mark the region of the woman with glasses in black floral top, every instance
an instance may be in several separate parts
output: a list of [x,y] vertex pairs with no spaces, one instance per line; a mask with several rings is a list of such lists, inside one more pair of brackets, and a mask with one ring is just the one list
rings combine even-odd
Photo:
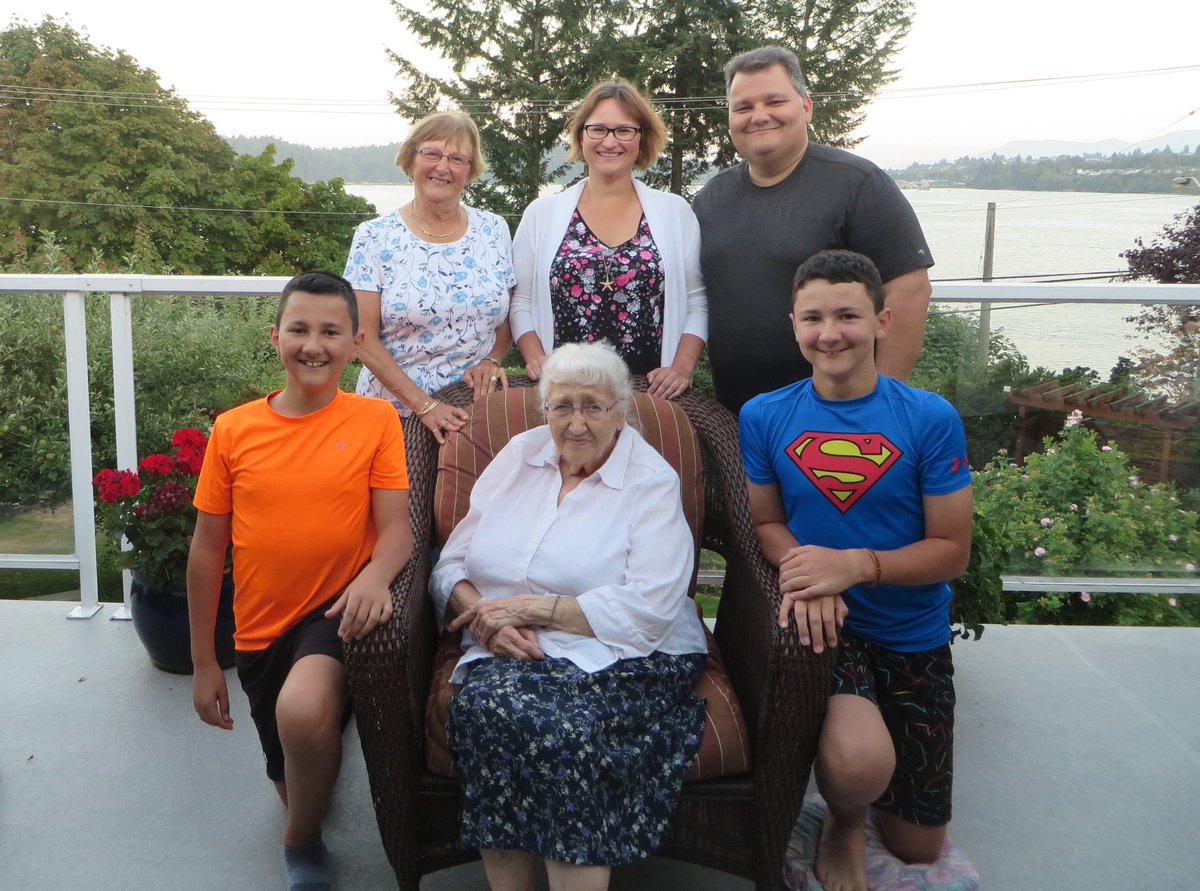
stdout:
[[647,375],[650,393],[671,399],[687,390],[707,335],[707,301],[699,265],[700,234],[697,220],[684,198],[648,188],[633,177],[634,168],[645,170],[656,160],[665,143],[665,127],[649,102],[628,82],[617,80],[598,83],[581,103],[570,124],[571,159],[586,163],[589,177],[560,193],[539,198],[528,206],[514,240],[513,251],[517,282],[509,318],[530,377],[537,380],[548,352],[565,343],[609,341],[635,374]]

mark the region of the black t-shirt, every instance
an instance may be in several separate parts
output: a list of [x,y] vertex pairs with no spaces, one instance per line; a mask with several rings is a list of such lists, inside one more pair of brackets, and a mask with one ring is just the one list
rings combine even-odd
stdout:
[[701,263],[708,299],[709,321],[708,347],[717,399],[736,413],[749,398],[811,376],[811,366],[801,357],[788,316],[791,310],[791,283],[798,265],[823,249],[842,248],[861,252],[875,261],[884,282],[914,270],[931,266],[933,259],[913,209],[894,182],[873,163],[841,150],[811,143],[797,167],[782,181],[766,188],[754,185],[745,161],[713,177],[698,194],[693,205],[702,233]]

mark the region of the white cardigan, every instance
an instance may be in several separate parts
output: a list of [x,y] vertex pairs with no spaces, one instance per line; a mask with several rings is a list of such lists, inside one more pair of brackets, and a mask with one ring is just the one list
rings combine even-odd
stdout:
[[[652,189],[634,179],[636,192],[652,235],[662,257],[665,276],[661,367],[671,366],[683,334],[692,334],[706,341],[708,330],[707,299],[700,268],[700,228],[688,203],[680,196]],[[586,183],[586,179],[557,194],[539,197],[526,208],[513,242],[513,258],[516,276],[516,284],[510,308],[510,323],[515,340],[531,331],[537,334],[547,352],[554,346],[553,315],[549,283],[551,266]]]

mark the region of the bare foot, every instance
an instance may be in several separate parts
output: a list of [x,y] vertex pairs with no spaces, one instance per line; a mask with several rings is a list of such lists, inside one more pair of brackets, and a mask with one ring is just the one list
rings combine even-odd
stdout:
[[831,812],[827,812],[823,824],[814,870],[816,877],[826,891],[869,891],[865,866],[865,810],[858,819],[836,819]]

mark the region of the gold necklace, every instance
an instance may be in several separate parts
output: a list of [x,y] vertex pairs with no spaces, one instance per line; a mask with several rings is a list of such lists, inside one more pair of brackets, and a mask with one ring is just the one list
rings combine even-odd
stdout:
[[605,291],[611,293],[614,289],[614,282],[611,276],[610,266],[616,249],[603,251],[605,255],[604,280],[599,283]]
[[417,219],[414,204],[415,203],[411,202],[407,207],[409,218],[423,234],[430,238],[437,239],[445,238],[454,234],[462,224],[462,219],[463,215],[461,206],[459,209],[459,216],[453,228],[446,233],[440,234],[433,233],[423,227]]

